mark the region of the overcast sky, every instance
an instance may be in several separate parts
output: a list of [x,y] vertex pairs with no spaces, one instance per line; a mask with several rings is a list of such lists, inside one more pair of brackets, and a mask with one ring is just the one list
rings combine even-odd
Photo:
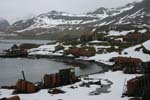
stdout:
[[10,20],[23,17],[24,16],[28,16],[37,15],[43,13],[50,12],[48,11],[54,10],[63,11],[77,14],[78,13],[84,13],[95,10],[96,9],[100,7],[105,7],[110,8],[115,7],[122,6],[130,2],[137,1],[142,1],[140,0],[0,0],[0,16],[5,18],[10,21]]

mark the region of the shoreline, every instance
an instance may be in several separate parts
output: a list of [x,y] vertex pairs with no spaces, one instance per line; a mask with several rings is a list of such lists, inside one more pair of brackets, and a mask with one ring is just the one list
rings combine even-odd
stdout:
[[99,62],[92,60],[76,59],[76,57],[63,56],[59,56],[53,55],[52,56],[46,55],[33,55],[35,56],[28,57],[26,58],[33,59],[41,59],[45,58],[46,59],[50,59],[57,62],[61,62],[66,63],[65,61],[76,63],[80,64],[79,66],[72,66],[75,67],[81,67],[81,64],[84,64],[86,65],[88,63],[93,63],[103,68],[102,69],[102,70],[97,72],[91,73],[84,75],[76,76],[78,77],[91,75],[95,74],[99,74],[107,72],[111,69],[111,66],[103,63],[101,62]]
[[[91,60],[91,61],[79,59],[74,58],[76,57],[59,56],[41,56],[37,58],[34,56],[35,57],[31,56],[33,57],[21,57],[13,58],[9,58],[9,60],[14,59],[19,59],[17,58],[26,59],[30,59],[28,60],[32,59],[30,60],[38,59],[40,60],[45,59],[53,61],[57,63],[58,62],[66,64],[66,67],[69,67],[67,66],[75,68],[76,72],[76,76],[78,77],[92,75],[94,74],[107,72],[110,68],[110,67],[101,63],[97,62]],[[96,67],[98,70],[92,70],[90,71],[89,69],[93,68],[92,69]],[[80,73],[80,69],[81,70],[85,70],[85,73],[82,73],[82,71]],[[35,81],[33,82],[39,82],[39,80]],[[6,58],[1,58],[4,59]],[[9,84],[12,85],[14,84]],[[89,72],[87,71],[89,70]],[[2,85],[3,87],[3,84]]]
[[52,55],[33,55],[31,56],[31,55],[26,58],[33,59],[38,59],[45,58],[59,60],[61,59],[66,60],[72,60],[80,62],[84,62],[95,63],[102,66],[106,67],[110,67],[110,65],[100,62],[93,60],[88,60],[80,59],[76,59],[76,57],[63,56],[61,55],[62,56]]

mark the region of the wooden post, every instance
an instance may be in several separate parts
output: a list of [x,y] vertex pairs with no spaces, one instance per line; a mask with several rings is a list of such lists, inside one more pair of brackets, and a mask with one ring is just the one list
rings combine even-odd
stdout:
[[125,77],[123,88],[122,97],[124,97],[124,95],[127,91],[126,92],[127,85],[125,85],[126,83],[126,79]]
[[23,80],[26,80],[25,75],[23,70],[22,69]]

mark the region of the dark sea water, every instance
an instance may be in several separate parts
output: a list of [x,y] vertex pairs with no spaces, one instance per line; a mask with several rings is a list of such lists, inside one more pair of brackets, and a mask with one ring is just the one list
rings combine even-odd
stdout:
[[[18,79],[22,79],[22,76],[21,71],[23,70],[25,73],[26,78],[28,81],[37,82],[41,80],[43,78],[44,74],[49,74],[53,73],[58,72],[59,69],[69,68],[73,66],[69,65],[65,64],[67,63],[60,62],[50,59],[37,59],[19,58],[0,58],[0,86],[5,85],[14,85],[17,80]],[[75,71],[76,75],[84,75],[92,73],[95,73],[103,70],[103,68],[94,63],[84,62],[81,67],[79,64],[79,67],[75,67]],[[13,44],[30,43],[45,44],[51,42],[46,40],[45,41],[39,40],[4,40],[6,41],[0,40],[0,52],[1,52],[5,49],[6,49],[10,48]]]

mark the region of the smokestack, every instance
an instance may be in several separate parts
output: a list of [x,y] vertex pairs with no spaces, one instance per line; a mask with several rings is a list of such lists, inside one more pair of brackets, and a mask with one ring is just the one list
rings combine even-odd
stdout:
[[23,80],[26,80],[25,75],[23,70],[22,69]]

